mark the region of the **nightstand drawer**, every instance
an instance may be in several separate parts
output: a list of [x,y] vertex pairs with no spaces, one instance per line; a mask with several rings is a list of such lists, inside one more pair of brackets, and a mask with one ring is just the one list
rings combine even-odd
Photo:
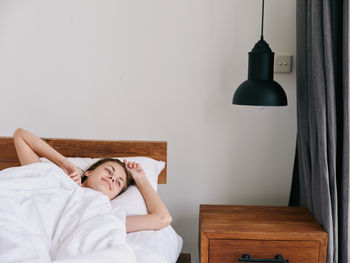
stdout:
[[218,240],[212,239],[209,243],[209,263],[239,262],[238,259],[242,257],[243,254],[249,254],[250,258],[267,259],[273,259],[278,254],[283,256],[283,259],[288,259],[290,263],[298,263],[303,262],[314,263],[318,263],[319,261],[320,246],[318,242],[310,241],[281,241],[259,240]]

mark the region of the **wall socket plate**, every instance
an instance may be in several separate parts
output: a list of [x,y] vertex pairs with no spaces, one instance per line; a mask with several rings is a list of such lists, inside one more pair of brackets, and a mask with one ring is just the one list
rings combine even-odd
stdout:
[[291,66],[292,60],[292,56],[290,55],[277,55],[275,56],[274,65],[274,72],[277,73],[290,73],[292,68]]

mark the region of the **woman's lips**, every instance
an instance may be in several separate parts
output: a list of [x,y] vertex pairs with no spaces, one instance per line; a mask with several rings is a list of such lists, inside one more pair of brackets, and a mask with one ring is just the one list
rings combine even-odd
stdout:
[[111,184],[108,182],[109,181],[104,178],[101,179],[107,183],[110,190],[111,190]]

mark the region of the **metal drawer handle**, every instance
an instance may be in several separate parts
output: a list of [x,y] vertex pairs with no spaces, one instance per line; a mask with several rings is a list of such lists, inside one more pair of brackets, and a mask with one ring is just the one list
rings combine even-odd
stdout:
[[277,255],[273,258],[275,259],[260,259],[250,258],[250,255],[248,254],[243,254],[241,258],[238,259],[238,261],[243,262],[272,262],[285,263],[289,263],[289,260],[287,259],[283,259],[282,255]]

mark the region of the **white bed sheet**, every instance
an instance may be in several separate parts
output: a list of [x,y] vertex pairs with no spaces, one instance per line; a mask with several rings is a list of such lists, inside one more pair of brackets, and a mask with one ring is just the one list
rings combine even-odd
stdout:
[[180,254],[182,249],[183,241],[181,237],[177,234],[170,224],[168,227],[158,230],[152,231],[152,230],[133,232],[135,233],[128,233],[126,239],[127,243],[132,246],[136,254],[138,263],[158,262],[154,260],[156,259],[150,260],[152,258],[158,257],[160,262],[175,263]]
[[36,262],[55,262],[60,263],[83,262],[126,262],[130,263],[137,262],[134,250],[126,242],[125,221],[125,215],[117,209],[112,209],[110,202],[106,196],[93,190],[79,187],[58,167],[50,164],[36,163],[27,166],[12,168],[0,171],[0,262]]

